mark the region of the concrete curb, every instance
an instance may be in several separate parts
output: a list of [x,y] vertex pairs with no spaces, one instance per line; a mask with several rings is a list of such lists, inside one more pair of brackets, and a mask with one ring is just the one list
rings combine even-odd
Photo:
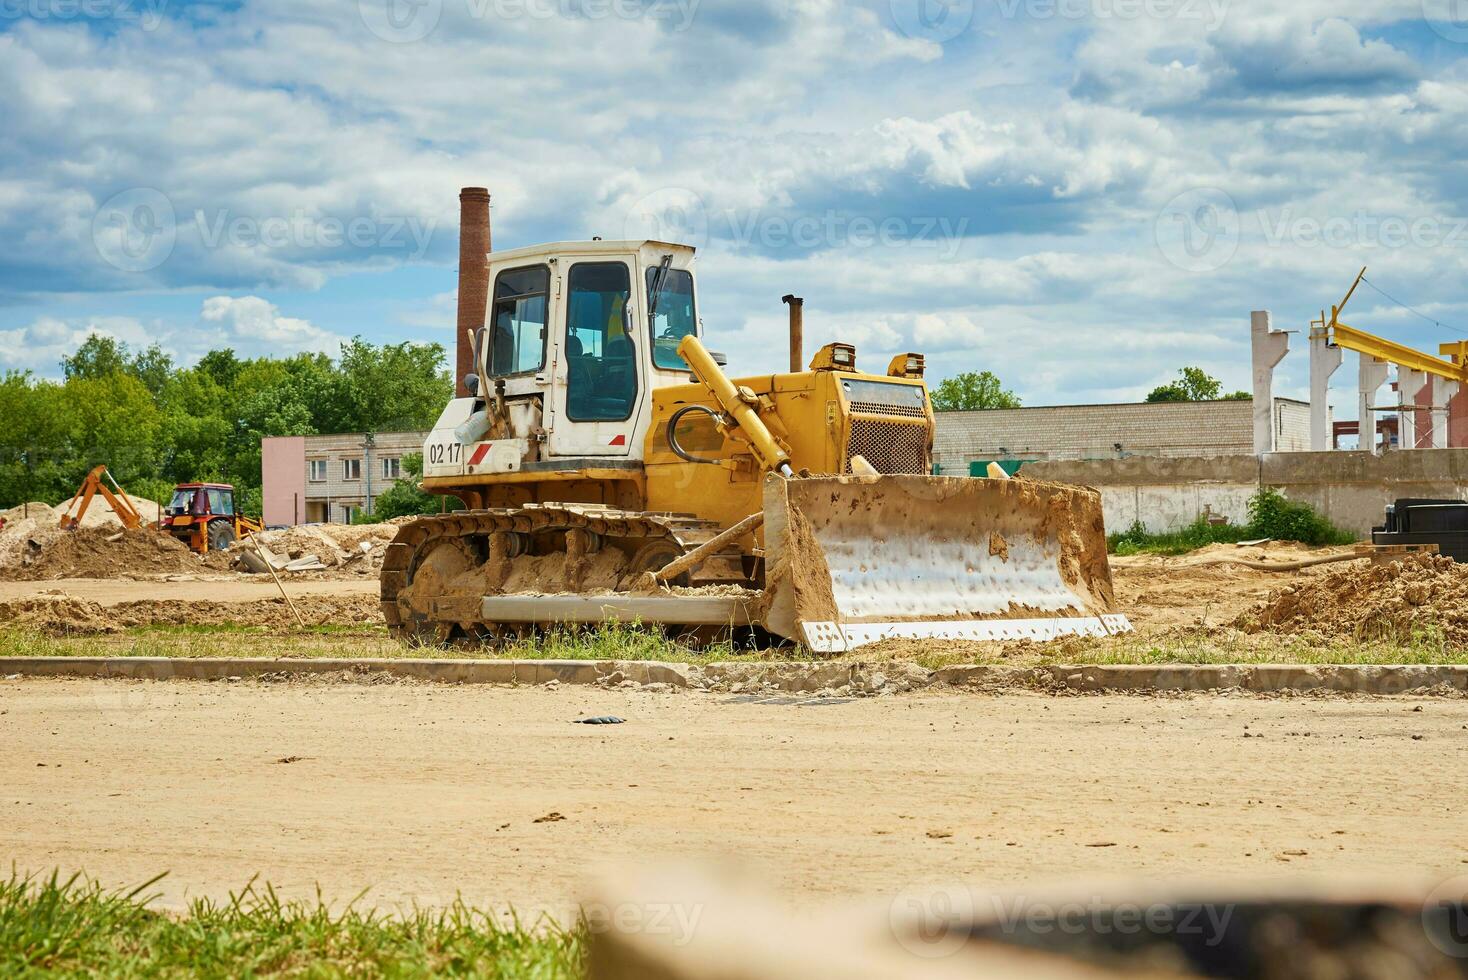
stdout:
[[184,658],[0,658],[0,676],[210,680],[340,674],[377,675],[444,683],[519,685],[566,684],[663,690],[694,689],[736,693],[796,693],[857,696],[949,687],[984,692],[1021,689],[1060,693],[1234,691],[1264,694],[1326,692],[1378,695],[1468,692],[1468,665],[1107,665],[1020,667],[969,664],[930,671],[912,664],[841,662],[714,663],[706,665],[637,661],[521,660]]

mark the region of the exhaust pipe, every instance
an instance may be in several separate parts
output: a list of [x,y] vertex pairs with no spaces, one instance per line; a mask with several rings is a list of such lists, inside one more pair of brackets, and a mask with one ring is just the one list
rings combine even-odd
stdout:
[[799,373],[805,370],[803,362],[803,299],[792,294],[785,294],[781,301],[789,306],[789,337],[790,369],[791,373]]
[[468,397],[470,393],[465,378],[475,372],[472,338],[485,326],[489,289],[487,255],[491,251],[490,194],[484,187],[463,187],[460,192],[460,242],[454,378],[457,397]]

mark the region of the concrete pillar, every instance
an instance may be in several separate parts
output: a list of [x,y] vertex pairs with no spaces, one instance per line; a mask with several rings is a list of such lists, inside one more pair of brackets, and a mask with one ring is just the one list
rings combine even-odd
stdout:
[[1418,448],[1417,413],[1415,406],[1428,379],[1425,372],[1398,367],[1398,385],[1399,403],[1403,406],[1399,413],[1399,449],[1414,449]]
[[1274,452],[1274,420],[1272,386],[1273,369],[1288,352],[1289,337],[1287,331],[1276,331],[1271,328],[1271,314],[1267,311],[1253,311],[1251,315],[1251,327],[1253,383],[1254,447],[1255,454]]
[[1432,382],[1432,410],[1431,447],[1437,449],[1448,448],[1450,423],[1448,406],[1458,393],[1460,386],[1458,382],[1445,379],[1441,377],[1433,377]]
[[1313,331],[1310,340],[1310,371],[1311,393],[1310,439],[1312,451],[1325,451],[1331,449],[1331,427],[1329,407],[1329,386],[1330,378],[1343,362],[1343,348],[1329,346],[1326,332],[1322,328],[1317,336]]
[[1388,362],[1377,359],[1363,353],[1359,358],[1358,408],[1359,428],[1359,449],[1376,453],[1376,417],[1371,408],[1377,390],[1386,381],[1390,366]]

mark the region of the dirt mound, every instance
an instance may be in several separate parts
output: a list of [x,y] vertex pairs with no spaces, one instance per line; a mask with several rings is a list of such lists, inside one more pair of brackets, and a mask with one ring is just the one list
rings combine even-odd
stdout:
[[[287,604],[280,598],[247,602],[194,601],[190,602],[134,601],[106,606],[59,592],[49,592],[26,598],[0,602],[0,626],[29,628],[50,634],[92,634],[117,632],[130,627],[154,625],[238,625],[295,630],[297,624]],[[307,596],[295,598],[295,604],[307,625],[381,625],[379,601],[375,595],[354,596]]]
[[1468,567],[1441,556],[1421,556],[1381,565],[1354,565],[1272,593],[1265,601],[1236,619],[1234,626],[1249,632],[1300,632],[1308,630],[1335,637],[1405,640],[1418,633],[1438,631],[1449,644],[1468,647]]
[[107,526],[83,526],[70,533],[51,526],[36,527],[33,519],[0,531],[0,580],[46,580],[64,578],[136,578],[174,573],[198,572],[201,564],[186,546],[167,535],[145,528],[131,530]]

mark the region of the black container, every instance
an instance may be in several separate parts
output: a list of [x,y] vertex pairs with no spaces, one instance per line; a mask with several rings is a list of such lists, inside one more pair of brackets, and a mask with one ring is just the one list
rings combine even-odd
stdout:
[[1437,543],[1441,554],[1460,562],[1468,562],[1468,502],[1447,499],[1401,498],[1388,506],[1384,525],[1373,529],[1372,543],[1380,545]]

